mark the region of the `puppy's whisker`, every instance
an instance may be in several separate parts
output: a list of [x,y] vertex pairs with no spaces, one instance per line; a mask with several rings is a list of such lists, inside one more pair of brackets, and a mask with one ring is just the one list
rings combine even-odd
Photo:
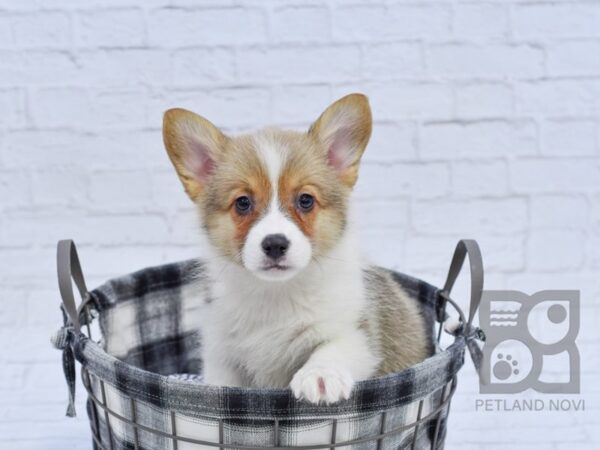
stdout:
[[318,266],[321,272],[324,273],[324,269],[321,263],[317,257],[313,256],[312,259]]
[[222,281],[221,278],[225,271],[227,267],[228,266],[232,264],[232,263],[226,260],[215,278],[214,277],[214,281]]
[[[334,257],[330,255],[319,255],[318,258],[321,259],[326,259],[331,260],[337,262],[347,263],[350,262],[349,260],[341,258]],[[316,256],[315,258],[317,258]]]

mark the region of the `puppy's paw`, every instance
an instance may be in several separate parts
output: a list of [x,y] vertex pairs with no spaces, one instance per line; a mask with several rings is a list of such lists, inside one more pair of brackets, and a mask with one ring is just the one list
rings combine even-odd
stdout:
[[354,382],[349,372],[345,370],[327,367],[309,367],[300,369],[293,377],[290,386],[296,398],[300,399],[304,399],[312,403],[334,403],[340,400],[349,398],[354,384]]

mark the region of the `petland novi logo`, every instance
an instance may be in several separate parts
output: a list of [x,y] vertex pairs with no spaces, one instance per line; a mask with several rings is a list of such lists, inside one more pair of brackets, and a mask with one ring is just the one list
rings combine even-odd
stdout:
[[483,292],[479,315],[480,326],[486,335],[481,372],[480,394],[513,394],[532,389],[540,393],[567,394],[578,394],[580,390],[580,356],[575,341],[580,328],[579,291],[573,290],[548,290],[529,295],[516,291],[493,290]]

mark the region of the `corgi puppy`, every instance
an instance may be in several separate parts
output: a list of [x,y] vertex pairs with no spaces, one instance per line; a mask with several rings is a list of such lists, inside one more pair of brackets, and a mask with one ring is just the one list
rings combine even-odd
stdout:
[[201,329],[204,377],[207,384],[275,388],[290,387],[296,397],[315,403],[332,403],[349,397],[356,381],[406,368],[427,358],[433,350],[431,325],[422,314],[416,301],[409,297],[394,280],[392,272],[365,264],[359,256],[358,241],[348,216],[351,192],[357,180],[360,160],[371,134],[372,122],[368,99],[362,94],[351,94],[337,101],[327,108],[305,133],[272,128],[238,136],[227,136],[205,118],[184,109],[169,109],[164,116],[163,137],[168,154],[188,195],[198,208],[203,229],[214,253],[206,262],[209,284],[205,298],[206,311]]

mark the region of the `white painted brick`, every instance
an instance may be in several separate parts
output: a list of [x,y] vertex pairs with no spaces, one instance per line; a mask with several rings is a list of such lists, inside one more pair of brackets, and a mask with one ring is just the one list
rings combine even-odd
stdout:
[[272,115],[273,123],[277,124],[298,123],[308,126],[317,119],[333,99],[331,97],[331,90],[329,86],[325,84],[319,84],[317,85],[286,85],[273,88],[272,93]]
[[600,195],[596,195],[591,198],[591,211],[590,224],[595,231],[600,231]]
[[514,96],[511,87],[505,84],[493,83],[483,83],[470,81],[456,87],[456,109],[458,117],[473,118],[484,118],[489,117],[494,118],[511,116],[514,105]]
[[[143,245],[163,244],[167,241],[168,227],[166,220],[161,215],[153,214],[145,214],[135,215],[130,213],[126,215],[102,215],[94,216],[92,215],[85,217],[81,220],[79,229],[76,238],[86,244],[86,242],[104,245],[124,245],[122,244]],[[160,251],[154,251],[160,255]]]
[[422,235],[461,235],[474,238],[481,236],[512,235],[523,232],[527,229],[527,205],[525,200],[518,198],[497,199],[464,201],[441,199],[443,200],[421,201],[414,204],[412,212],[412,228]]
[[150,126],[155,126],[162,123],[163,114],[168,108],[179,107],[191,110],[205,117],[219,127],[224,127],[227,132],[241,128],[263,127],[270,122],[270,91],[263,88],[242,87],[234,86],[229,88],[209,90],[203,89],[190,89],[172,90],[167,93],[160,93],[150,99],[148,118]]
[[563,120],[559,121],[547,121],[542,124],[540,136],[541,144],[541,153],[556,156],[570,157],[571,156],[595,156],[597,149],[597,142],[596,133],[598,128],[596,122],[590,120],[586,121],[568,120]]
[[535,82],[527,82],[516,84],[516,111],[521,114],[541,114],[547,116],[572,116],[593,115],[597,109],[600,84],[599,80],[575,80],[566,79],[562,80],[546,80]]
[[5,48],[14,45],[13,31],[11,21],[8,16],[0,17],[0,48]]
[[600,269],[600,255],[597,251],[600,245],[600,235],[593,235],[588,237],[585,243],[586,262],[589,267],[596,270]]
[[[56,281],[56,267],[53,267],[52,261],[56,258],[56,249],[6,248],[2,248],[2,258],[0,262],[0,282],[5,286],[16,286],[22,285],[25,279],[27,286],[43,280],[48,283],[51,281]],[[29,219],[30,226],[34,226],[31,219]]]
[[207,9],[203,10],[161,9],[150,12],[148,19],[148,34],[150,44],[154,46],[169,46],[176,47],[218,45],[249,44],[265,42],[267,39],[266,20],[262,11],[258,9],[243,8],[233,8],[231,9]]
[[512,23],[515,34],[519,37],[542,37],[557,38],[571,36],[600,36],[600,6],[594,2],[579,2],[572,4],[530,4],[516,5],[512,14]]
[[[0,391],[3,395],[3,400],[12,391],[18,390],[22,390],[27,369],[26,365],[20,364],[3,364],[5,370],[3,372],[0,379],[3,381]],[[4,363],[4,359],[2,362]]]
[[543,74],[544,67],[543,50],[529,45],[491,44],[487,45],[461,44],[430,45],[426,50],[426,63],[429,73],[434,76],[445,76],[461,78],[478,77],[499,78],[510,77],[515,79],[538,77]]
[[187,209],[192,206],[192,202],[187,195],[176,173],[175,169],[165,163],[164,170],[156,173],[152,173],[150,177],[150,184],[152,209],[163,211],[169,211]]
[[[22,326],[27,318],[26,310],[26,290],[14,287],[4,287],[4,286],[0,288],[0,297],[5,304],[10,304],[10,307],[6,307],[0,308],[0,327],[5,328]],[[14,380],[8,380],[12,382]]]
[[[579,269],[572,271],[564,271],[558,276],[554,273],[530,270],[524,272],[507,275],[508,279],[506,283],[514,289],[530,294],[543,290],[548,290],[557,289],[561,290],[570,289],[580,290],[584,293],[583,300],[587,298],[593,298],[594,292],[598,286],[598,276],[594,273],[586,273]],[[582,330],[580,337],[587,333]]]
[[447,264],[448,256],[453,254],[457,239],[453,237],[429,237],[411,236],[406,241],[405,255],[407,270],[411,273],[424,270],[438,271]]
[[26,295],[23,300],[23,304],[26,308],[27,313],[26,318],[27,326],[32,328],[39,327],[52,330],[58,328],[57,318],[61,317],[60,305],[61,303],[60,295],[57,287],[47,287],[43,288],[33,288],[26,291]]
[[503,121],[482,121],[484,122],[448,123],[440,123],[434,122],[424,124],[420,130],[420,154],[423,159],[451,159],[463,157],[481,159],[511,155],[527,155],[536,153],[536,130],[534,124],[528,121],[511,122]]
[[86,273],[90,276],[106,279],[124,274],[130,273],[143,268],[162,264],[166,262],[163,257],[164,246],[136,245],[120,245],[99,247],[89,253],[90,257],[86,258]]
[[560,160],[526,159],[515,161],[511,166],[510,175],[512,188],[519,192],[558,193],[596,191],[600,185],[600,167],[592,160],[581,159],[577,160]]
[[220,48],[212,49],[196,49],[180,50],[175,53],[173,63],[174,79],[175,83],[196,85],[208,82],[230,82],[234,80],[235,76],[235,59],[233,50]]
[[547,62],[548,72],[553,75],[587,75],[600,73],[600,40],[593,41],[573,41],[559,42],[554,44],[548,45],[547,51]]
[[[406,259],[412,270],[445,270],[447,265],[449,256],[453,254],[458,239],[465,236],[454,237],[420,236],[412,236],[407,240],[406,249]],[[497,270],[506,271],[523,269],[525,263],[524,240],[523,235],[512,235],[508,236],[486,236],[477,240],[485,257],[484,262],[486,272]]]
[[577,231],[537,231],[532,233],[527,242],[527,253],[528,269],[544,271],[553,271],[573,269],[578,269],[582,264],[584,257],[584,246],[581,232]]
[[[406,240],[406,234],[404,230],[397,228],[384,228],[375,230],[361,230],[360,234],[361,238],[361,246],[364,250],[364,254],[370,263],[401,271],[404,269],[404,260],[403,256],[404,250],[404,244]],[[385,252],[384,249],[390,249]]]
[[60,12],[45,12],[29,15],[15,15],[13,21],[13,34],[17,45],[28,47],[32,46],[47,47],[54,46],[61,47],[65,47],[69,44],[71,37],[71,26],[69,16]]
[[423,74],[424,67],[421,46],[415,43],[386,43],[366,46],[364,50],[363,70],[366,77],[370,79],[391,79],[417,77]]
[[452,164],[452,192],[459,196],[471,197],[488,196],[494,196],[498,197],[507,195],[509,191],[508,184],[508,167],[505,161],[461,161]]
[[[534,448],[552,448],[556,442],[571,442],[571,448],[578,448],[579,444],[585,442],[585,436],[580,433],[573,433],[573,428],[568,426],[560,426],[548,427],[543,424],[533,425],[528,425],[525,420],[522,422],[517,443],[515,443],[514,430],[514,426],[505,425],[501,419],[502,415],[511,413],[506,413],[502,414],[495,414],[495,420],[491,421],[490,425],[496,424],[495,429],[493,426],[477,428],[472,426],[464,431],[469,433],[473,441],[482,443],[490,448],[494,446],[497,448],[510,448],[516,450],[531,450]],[[535,415],[531,415],[529,420],[534,424],[538,422],[534,419]]]
[[[595,439],[596,441],[597,442],[579,443],[577,445],[578,449],[583,450],[595,450],[597,446],[598,439]],[[564,442],[557,442],[556,445],[556,449],[559,450],[567,450],[571,449],[573,445],[572,443]]]
[[[170,0],[90,0],[84,3],[74,0],[53,0],[52,4],[52,8],[68,11],[91,10],[95,10],[107,8],[122,7],[123,5],[132,6],[144,6],[161,7],[174,2]],[[3,10],[21,12],[42,11],[48,8],[48,3],[44,0],[33,0],[26,2],[13,2],[10,0],[0,0],[0,4]],[[176,0],[182,2],[186,0]]]
[[451,11],[446,5],[408,4],[393,3],[386,7],[378,4],[372,5],[343,5],[333,10],[333,35],[336,40],[349,42],[362,41],[368,42],[375,41],[388,41],[402,39],[436,39],[442,36],[447,37],[450,29]]
[[0,89],[0,110],[2,113],[0,116],[0,127],[12,127],[23,126],[25,123],[25,99],[23,94],[20,90],[14,89]]
[[141,11],[132,9],[124,10],[106,10],[86,12],[82,12],[76,16],[76,27],[77,33],[76,40],[76,44],[81,46],[100,47],[123,47],[140,46],[145,42],[143,16]]
[[2,73],[0,80],[0,86],[31,85],[46,85],[58,82],[65,83],[74,82],[78,80],[78,68],[76,63],[68,53],[60,51],[51,51],[39,50],[23,52],[17,51],[6,51],[0,50],[0,73]]
[[276,9],[271,17],[271,33],[274,41],[287,43],[290,42],[322,42],[327,41],[330,35],[330,18],[328,8],[315,6],[287,6]]
[[353,214],[360,229],[368,230],[375,228],[393,228],[406,229],[408,225],[409,215],[409,202],[407,199],[381,200],[374,199],[369,201],[365,201],[353,202]]
[[20,130],[7,133],[0,142],[2,153],[2,161],[3,167],[14,169],[36,167],[38,166],[45,167],[64,164],[65,160],[74,159],[75,154],[69,146],[69,141],[75,140],[69,133],[59,132],[40,132],[36,130]]
[[88,176],[79,171],[71,169],[67,170],[61,170],[43,171],[37,172],[32,175],[32,181],[33,203],[36,205],[56,205],[76,207],[80,207],[88,204],[87,183]]
[[[395,39],[401,38],[412,39],[419,38],[427,40],[432,39],[447,38],[451,25],[451,11],[449,5],[435,4],[396,4],[390,6],[386,13],[386,19],[383,24],[385,33],[385,37]],[[380,27],[382,24],[374,23],[374,27]]]
[[443,119],[451,116],[453,109],[453,96],[451,88],[447,84],[435,83],[391,83],[389,84],[379,84],[368,86],[365,92],[370,96],[374,118],[378,120],[390,120],[407,119],[412,120],[416,118],[431,117]]
[[482,3],[460,4],[454,6],[453,17],[453,31],[456,36],[460,38],[503,38],[507,36],[509,32],[508,8],[504,4]]
[[[46,127],[80,127],[84,129],[92,129],[106,127],[123,128],[139,126],[143,125],[145,121],[144,94],[141,90],[128,90],[124,91],[112,90],[97,93],[75,88],[49,88],[37,91],[33,97],[31,107],[34,122],[37,126]],[[60,110],[56,109],[56,104],[62,104]]]
[[0,171],[0,210],[10,208],[27,206],[31,201],[31,186],[30,177],[25,173],[21,171],[15,172],[8,172]]
[[578,196],[550,195],[546,196],[540,195],[531,198],[531,227],[534,229],[561,229],[580,230],[585,228],[588,222],[589,210],[589,205],[585,198]]
[[[181,245],[170,245],[162,249],[162,255],[165,262],[181,261],[189,259],[196,259],[204,257],[208,254],[208,249],[203,245],[203,241],[199,239],[198,240],[195,235],[191,237],[194,239],[192,246],[188,243]],[[189,231],[185,232],[189,234]]]
[[[523,270],[525,267],[526,256],[525,251],[526,239],[524,234],[515,234],[507,236],[497,236],[483,237],[478,240],[485,258],[484,266],[486,271],[495,272],[493,271],[506,272]],[[493,287],[495,284],[487,284]]]
[[96,172],[91,174],[89,178],[90,194],[90,206],[95,209],[110,211],[126,209],[127,210],[137,212],[142,212],[147,206],[151,205],[151,189],[149,189],[148,174],[144,172],[129,171]]
[[314,47],[249,49],[238,52],[237,66],[240,79],[245,82],[269,81],[302,82],[342,80],[351,80],[359,77],[360,57],[359,49],[355,47],[321,47]]
[[339,99],[346,95],[356,92],[359,92],[369,96],[368,90],[366,84],[357,79],[358,80],[340,82],[332,85],[332,99]]
[[174,70],[171,56],[168,51],[151,49],[126,49],[117,48],[90,51],[86,49],[79,53],[78,64],[81,74],[80,84],[95,87],[100,86],[121,89],[126,86],[137,87],[141,85],[160,85],[171,83],[172,75]]
[[394,4],[386,8],[379,5],[361,5],[343,6],[334,10],[333,19],[333,35],[336,40],[345,41],[370,41],[404,39],[433,39],[447,34],[450,28],[450,10],[446,5]]
[[369,144],[363,157],[363,161],[371,161],[386,162],[415,160],[416,156],[416,128],[415,124],[408,122],[380,123],[376,122],[374,126]]
[[[62,239],[71,238],[81,245],[92,244],[117,245],[124,244],[150,244],[168,241],[168,225],[164,218],[154,214],[136,214],[109,215],[96,213],[95,215],[87,214],[63,213],[59,210],[48,210],[35,213],[30,211],[11,214],[7,216],[6,224],[0,232],[0,244],[5,247],[16,246],[24,247],[32,245],[37,245],[47,247],[53,250],[57,242]],[[54,276],[54,271],[45,273],[49,276]]]
[[334,39],[342,41],[362,41],[377,40],[382,38],[384,34],[383,25],[386,21],[387,11],[383,6],[377,5],[354,5],[340,7],[333,11],[332,19],[333,25],[333,35]]
[[203,236],[204,232],[201,228],[198,211],[195,207],[191,206],[191,201],[189,207],[183,210],[179,210],[172,215],[170,229],[169,240],[172,244],[179,245],[187,245],[192,247],[196,252],[195,257],[200,257],[205,253],[203,245],[206,241]]
[[356,188],[357,198],[365,199],[409,197],[425,198],[438,197],[446,194],[449,189],[449,169],[445,163],[416,164],[404,163],[391,165],[383,163],[379,164],[366,164],[361,165],[359,179]]
[[[170,164],[162,142],[160,131],[122,131],[114,130],[110,133],[102,132],[97,133],[75,132],[68,130],[40,131],[27,130],[12,132],[5,136],[3,159],[5,166],[13,168],[39,167],[44,170],[49,169],[63,169],[66,164],[71,170],[120,169],[131,167],[139,169],[160,167],[164,169]],[[156,118],[157,123],[162,123],[162,110]]]

